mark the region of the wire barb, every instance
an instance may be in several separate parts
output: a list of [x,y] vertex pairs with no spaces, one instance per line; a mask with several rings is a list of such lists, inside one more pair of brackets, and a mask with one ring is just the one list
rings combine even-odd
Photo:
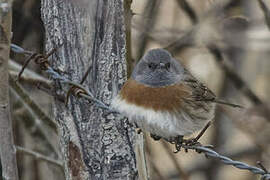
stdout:
[[265,173],[269,173],[269,172],[260,161],[257,161],[258,166],[261,166],[259,167],[265,171]]
[[40,66],[41,70],[46,70],[48,69],[50,65],[48,59],[51,55],[55,53],[63,44],[59,45],[58,47],[54,48],[46,54],[40,54],[35,52],[29,51],[27,51],[17,45],[13,44],[11,44],[11,50],[17,53],[20,53],[26,55],[30,55],[24,63],[22,68],[18,75],[16,82],[17,81],[18,81],[23,73],[25,69],[28,65],[30,62],[30,61],[34,60],[34,62]]

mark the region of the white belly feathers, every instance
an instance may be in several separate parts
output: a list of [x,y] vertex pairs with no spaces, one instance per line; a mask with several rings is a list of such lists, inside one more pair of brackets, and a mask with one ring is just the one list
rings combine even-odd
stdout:
[[150,109],[140,107],[134,104],[130,104],[118,96],[117,96],[112,100],[111,107],[115,109],[128,118],[131,123],[134,122],[143,130],[155,135],[165,138],[170,138],[175,137],[179,135],[188,135],[200,129],[205,125],[206,121],[201,121],[197,124],[194,124],[194,120],[187,114],[183,112],[177,112],[173,113],[157,111]]

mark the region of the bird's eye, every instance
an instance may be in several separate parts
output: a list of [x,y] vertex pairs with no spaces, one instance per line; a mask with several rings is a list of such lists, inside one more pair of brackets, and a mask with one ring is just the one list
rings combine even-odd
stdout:
[[165,66],[166,70],[169,70],[170,68],[170,63],[166,63]]
[[156,68],[156,64],[152,63],[149,63],[148,66],[151,70],[154,70]]

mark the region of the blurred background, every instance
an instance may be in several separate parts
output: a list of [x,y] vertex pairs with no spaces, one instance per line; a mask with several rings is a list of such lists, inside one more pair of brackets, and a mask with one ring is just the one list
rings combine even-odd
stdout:
[[[159,47],[166,48],[196,77],[203,82],[222,99],[245,106],[245,109],[241,109],[222,106],[217,106],[215,119],[213,124],[202,137],[200,143],[214,145],[214,150],[233,159],[245,162],[252,165],[256,165],[256,161],[261,161],[266,168],[270,169],[270,85],[270,11],[266,18],[261,3],[270,8],[270,0],[199,0],[133,0],[131,7],[133,14],[131,21],[131,43],[133,66],[147,50]],[[246,180],[260,179],[248,171],[239,170],[231,166],[227,166],[216,160],[208,159],[203,155],[192,151],[174,154],[173,146],[162,141],[154,141],[147,135],[146,140],[146,150],[151,179],[158,180],[175,180],[179,179],[188,180],[225,180],[229,179]],[[39,122],[29,106],[22,102],[17,89],[13,86],[11,91],[12,111],[12,116],[15,133],[15,144],[19,145],[51,157],[51,148],[58,152],[58,135],[39,126]],[[44,46],[45,33],[40,16],[40,1],[32,0],[14,0],[13,7],[13,37],[12,42],[34,52],[43,52]],[[63,172],[59,166],[45,162],[24,153],[18,153],[18,161],[20,180],[64,179]],[[37,66],[29,64],[30,71],[26,72],[20,84],[25,88],[27,93],[47,114],[51,114],[52,97],[37,87],[37,82],[31,81],[32,76],[38,77],[46,83],[47,79],[41,77],[42,73]],[[18,69],[26,58],[22,56],[13,54],[10,66],[11,75],[15,77]],[[44,141],[49,139],[50,144],[44,145]]]

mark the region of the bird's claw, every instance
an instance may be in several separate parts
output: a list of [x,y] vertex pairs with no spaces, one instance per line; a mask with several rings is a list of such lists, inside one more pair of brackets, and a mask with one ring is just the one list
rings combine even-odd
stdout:
[[161,137],[154,134],[150,134],[150,137],[156,141],[158,141],[162,138]]
[[143,131],[139,128],[137,128],[135,129],[137,134],[141,134],[142,132]]
[[[201,143],[199,142],[198,141],[208,128],[211,124],[211,121],[209,121],[201,131],[195,138],[187,139],[183,139],[183,136],[179,136],[175,138],[175,145],[176,151],[173,153],[176,153],[180,151],[182,147],[183,148],[184,148],[186,153],[187,152],[188,152],[189,147],[194,146],[201,146]],[[197,152],[199,151],[197,150],[196,150]]]
[[185,149],[185,152],[188,152],[188,147],[195,146],[199,146],[201,145],[200,141],[199,143],[197,138],[192,138],[190,139],[181,139],[181,141],[178,140],[178,142],[176,139],[175,144],[176,151],[174,151],[174,153],[178,153],[181,149],[181,148]]

